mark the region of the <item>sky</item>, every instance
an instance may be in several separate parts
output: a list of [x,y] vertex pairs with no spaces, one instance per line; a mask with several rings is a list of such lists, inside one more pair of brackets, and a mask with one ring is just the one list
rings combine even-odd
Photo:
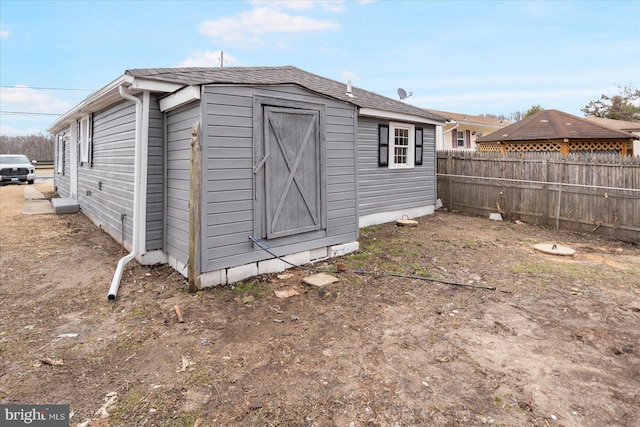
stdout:
[[584,117],[580,110],[603,95],[611,96],[620,93],[620,86],[640,87],[640,0],[610,1],[408,1],[365,0],[307,1],[138,1],[98,0],[72,1],[0,0],[0,135],[46,134],[46,128],[87,96],[121,76],[127,69],[194,66],[292,66],[336,80],[398,100],[398,87],[411,94],[404,102],[424,108],[476,115],[521,113],[536,105]]

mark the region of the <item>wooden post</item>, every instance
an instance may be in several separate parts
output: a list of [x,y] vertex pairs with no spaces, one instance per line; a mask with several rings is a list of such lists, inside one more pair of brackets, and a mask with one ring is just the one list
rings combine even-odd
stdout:
[[200,279],[200,246],[201,224],[201,189],[202,175],[201,152],[200,123],[195,123],[192,128],[191,142],[190,177],[189,224],[189,247],[188,270],[188,283],[189,293],[194,293],[201,288]]
[[[446,205],[449,211],[453,210],[453,186],[454,178],[450,176],[448,178],[448,191]],[[447,155],[447,159],[446,172],[450,175],[454,174],[454,155],[453,151],[448,151]]]
[[550,209],[551,204],[549,199],[550,197],[549,186],[548,181],[549,183],[549,162],[547,158],[542,161],[542,167],[541,179],[544,183],[542,185],[540,190],[542,194],[540,195],[539,199],[541,202],[540,210],[542,223],[545,224],[550,224],[551,220]]

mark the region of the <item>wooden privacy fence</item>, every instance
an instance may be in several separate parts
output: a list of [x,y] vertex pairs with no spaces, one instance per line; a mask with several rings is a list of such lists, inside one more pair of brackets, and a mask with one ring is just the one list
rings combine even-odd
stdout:
[[511,153],[437,151],[437,169],[438,197],[446,208],[483,216],[498,212],[507,220],[519,220],[530,223],[574,231],[595,233],[640,244],[640,157],[614,154],[573,154],[565,156],[555,153]]

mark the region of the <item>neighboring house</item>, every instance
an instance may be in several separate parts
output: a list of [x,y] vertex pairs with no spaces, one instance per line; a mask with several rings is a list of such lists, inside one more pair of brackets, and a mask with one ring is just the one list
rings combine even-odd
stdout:
[[598,124],[614,129],[622,131],[631,133],[635,139],[634,138],[633,145],[633,152],[635,156],[640,156],[640,121],[630,121],[618,120],[596,117],[586,117],[586,119]]
[[436,140],[436,150],[476,150],[476,141],[477,139],[490,134],[510,124],[500,119],[464,114],[428,109],[427,111],[446,117],[448,120],[446,124],[438,129]]
[[131,250],[130,256],[145,264],[168,263],[202,287],[230,283],[255,275],[285,270],[289,266],[271,254],[278,255],[297,265],[357,250],[358,227],[433,213],[436,200],[435,131],[446,119],[434,113],[292,67],[244,67],[240,68],[178,68],[129,70],[90,96],[53,123],[48,130],[56,139],[55,186],[60,196],[75,200],[90,219]]
[[591,153],[618,153],[626,155],[633,155],[633,137],[627,132],[622,132],[558,110],[543,110],[506,127],[492,134],[478,139],[477,143],[478,151],[517,152],[559,152],[563,154],[586,152]]

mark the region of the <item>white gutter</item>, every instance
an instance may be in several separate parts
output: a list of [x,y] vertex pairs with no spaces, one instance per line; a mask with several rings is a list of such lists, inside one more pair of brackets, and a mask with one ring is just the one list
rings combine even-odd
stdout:
[[134,176],[133,219],[132,242],[131,252],[119,260],[108,293],[108,301],[115,301],[122,276],[124,266],[135,257],[138,253],[139,240],[138,231],[140,224],[140,196],[141,178],[142,172],[141,168],[142,146],[142,118],[143,102],[139,99],[128,92],[124,85],[119,85],[119,94],[124,98],[132,101],[136,104],[134,144],[135,149],[134,156]]
[[[455,126],[454,126],[451,128],[446,130],[443,130],[443,135],[456,129],[459,127],[459,123],[456,122]],[[442,128],[444,129],[444,127]]]

